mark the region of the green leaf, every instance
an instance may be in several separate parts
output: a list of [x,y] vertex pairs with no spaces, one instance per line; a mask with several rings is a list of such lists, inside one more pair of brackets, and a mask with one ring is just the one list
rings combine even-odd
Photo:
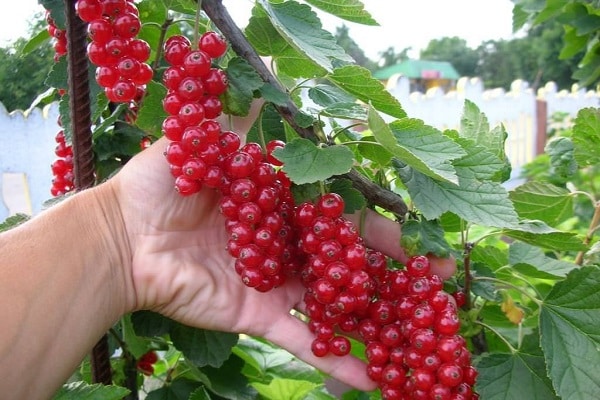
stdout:
[[263,130],[263,136],[266,143],[274,139],[286,141],[284,130],[284,126],[281,120],[281,116],[272,105],[266,105],[263,110],[263,111],[259,116],[248,132],[246,139],[249,142],[262,143],[259,134],[259,126],[261,126]]
[[531,181],[515,188],[509,195],[519,215],[525,219],[540,220],[551,226],[555,226],[571,217],[573,213],[573,201],[568,190],[545,182]]
[[298,359],[293,359],[288,362],[268,368],[267,373],[271,376],[282,378],[313,382],[316,384],[323,384],[324,375],[320,371],[308,364]]
[[25,222],[31,218],[31,216],[22,213],[18,213],[10,216],[0,223],[0,232],[6,231],[15,227]]
[[515,242],[510,245],[509,252],[509,263],[517,270],[528,276],[544,279],[555,279],[564,277],[572,270],[579,267],[575,264],[567,261],[559,260],[546,256],[541,248],[519,242]]
[[273,59],[276,63],[278,72],[294,78],[323,76],[327,71],[317,65],[311,60],[291,46],[288,43],[275,28],[271,22],[265,10],[256,4],[252,11],[252,16],[244,32],[248,40],[259,54],[263,56],[271,55]]
[[600,267],[583,267],[568,274],[565,280],[556,284],[544,300],[540,314],[540,324],[541,344],[546,360],[549,375],[559,396],[565,399],[576,400],[588,400],[596,397],[600,390],[600,323]]
[[127,350],[137,358],[143,355],[148,349],[149,345],[149,341],[146,337],[142,337],[136,334],[131,319],[131,314],[126,314],[121,318],[121,322],[122,336],[124,342],[127,343]]
[[261,340],[250,337],[244,337],[246,338],[241,338],[234,350],[236,354],[243,358],[248,363],[253,364],[255,368],[259,370],[262,374],[266,374],[267,370],[289,363],[294,359],[294,356],[285,350],[274,346]]
[[209,378],[209,390],[222,398],[234,400],[252,400],[256,398],[256,391],[252,387],[248,385],[248,379],[241,373],[245,365],[244,361],[233,353],[219,368],[207,367],[202,367],[201,372]]
[[562,137],[553,137],[546,145],[544,150],[549,156],[551,168],[551,174],[559,177],[565,180],[572,177],[577,171],[577,164],[574,157],[574,146],[572,138]]
[[487,266],[492,270],[496,270],[508,264],[508,257],[507,252],[503,249],[491,245],[485,246],[478,245],[474,247],[471,253],[471,259],[474,261],[479,262]]
[[596,108],[584,108],[579,111],[574,122],[572,139],[574,146],[574,156],[577,163],[582,167],[587,166],[600,164],[600,109]]
[[358,150],[360,154],[367,159],[377,163],[382,166],[388,166],[394,156],[381,145],[376,141],[374,136],[366,136],[360,139],[362,143],[358,145]]
[[136,122],[137,126],[153,137],[158,137],[162,136],[162,124],[164,120],[168,115],[162,106],[162,102],[168,90],[161,84],[157,83],[154,81],[150,81],[146,86],[146,94],[139,110]]
[[365,109],[364,105],[356,103],[335,103],[321,110],[320,113],[325,116],[334,118],[356,120],[367,121],[367,112]]
[[363,194],[359,191],[353,187],[352,182],[346,179],[336,179],[330,184],[329,189],[332,192],[334,192],[342,196],[345,204],[344,213],[351,214],[355,212],[363,209],[367,204],[366,200]]
[[85,382],[80,381],[66,384],[52,397],[52,400],[120,400],[131,392],[124,387],[118,386],[98,384],[88,384]]
[[198,367],[208,366],[219,367],[230,357],[231,350],[238,340],[237,334],[193,328],[179,323],[174,323],[170,331],[170,335],[174,346],[183,353],[188,360]]
[[370,104],[376,109],[395,118],[402,118],[406,117],[406,113],[403,109],[398,100],[388,92],[380,81],[372,77],[371,72],[367,69],[357,65],[349,65],[337,68],[332,73],[327,76],[327,79],[348,93],[365,103]]
[[501,127],[490,130],[489,122],[485,114],[481,112],[477,105],[473,101],[466,99],[464,103],[463,113],[461,117],[460,136],[472,140],[477,144],[485,147],[499,159],[507,163],[505,148],[505,142],[508,135],[505,129]]
[[336,86],[325,84],[317,84],[317,85],[310,87],[307,92],[308,97],[316,104],[325,107],[331,106],[337,103],[352,103],[356,102],[356,98]]
[[36,34],[30,39],[27,42],[20,50],[20,54],[24,56],[39,48],[43,43],[47,41],[50,37],[49,33],[47,29],[43,29]]
[[156,390],[149,392],[145,399],[148,400],[189,400],[191,394],[195,392],[201,384],[198,382],[183,378],[177,378],[168,385],[166,385]]
[[239,116],[247,116],[254,96],[254,91],[259,89],[263,86],[263,82],[257,72],[245,60],[240,57],[236,57],[231,59],[228,63],[226,70],[228,81],[228,87],[223,96],[224,98],[223,107],[224,113]]
[[193,391],[190,395],[188,400],[210,400],[211,398],[210,394],[208,392],[204,386],[202,386]]
[[282,106],[287,105],[289,100],[289,96],[278,89],[274,86],[270,84],[264,84],[260,89],[260,93],[265,102],[273,103],[273,104]]
[[303,400],[309,392],[319,386],[318,384],[307,381],[279,378],[275,378],[268,384],[256,383],[252,383],[252,386],[257,389],[260,395],[268,399]]
[[132,313],[131,317],[131,321],[136,335],[150,337],[166,335],[170,330],[174,322],[170,319],[161,315],[161,314],[154,312],[145,310],[141,310]]
[[364,11],[364,6],[361,1],[357,0],[307,0],[308,3],[324,11],[334,15],[340,18],[348,21],[365,25],[370,25],[374,26],[379,25],[365,9]]
[[274,27],[295,50],[303,54],[328,72],[333,70],[333,59],[349,62],[353,62],[353,60],[337,42],[335,38],[330,32],[323,30],[320,20],[310,6],[298,3],[292,0],[280,3],[271,3],[266,0],[257,0],[268,15]]
[[44,9],[49,11],[50,15],[54,22],[57,27],[61,29],[66,29],[66,12],[64,7],[65,3],[60,0],[38,0],[38,3],[43,6]]
[[500,184],[492,182],[479,182],[469,177],[463,178],[459,176],[459,185],[448,182],[437,181],[415,170],[404,164],[394,160],[392,165],[407,188],[413,202],[425,217],[430,220],[436,219],[446,212],[451,211],[466,221],[484,226],[497,227],[511,227],[517,224],[517,215],[509,199],[506,190]]
[[369,108],[369,125],[376,140],[388,151],[401,161],[421,173],[435,179],[457,183],[456,172],[450,161],[465,154],[461,148],[435,128],[424,125],[423,121],[412,119],[397,120],[388,126],[377,112]]
[[499,182],[503,181],[503,175],[506,163],[500,159],[487,148],[484,146],[476,144],[473,140],[464,138],[456,138],[456,143],[458,143],[467,154],[451,163],[457,169],[462,169],[467,173],[471,173],[474,179],[482,181],[489,180]]
[[576,233],[570,232],[564,232],[551,228],[542,221],[536,220],[521,221],[510,229],[503,230],[503,234],[510,237],[533,245],[552,250],[567,251],[582,251],[588,248],[577,235]]
[[402,226],[402,230],[401,245],[408,256],[432,253],[444,258],[449,254],[450,246],[445,239],[443,230],[437,221],[433,221],[423,220],[419,221],[415,220],[408,220]]
[[344,174],[350,171],[352,167],[354,158],[352,152],[348,147],[341,145],[334,145],[321,148],[316,146],[310,140],[301,138],[288,142],[285,147],[276,149],[272,154],[278,159],[284,163],[283,170],[295,184],[299,184],[323,181],[333,176]]
[[483,400],[547,400],[558,399],[552,389],[551,384],[546,374],[543,356],[516,352],[512,354],[494,353],[482,357],[476,366],[479,373],[477,381],[477,390]]

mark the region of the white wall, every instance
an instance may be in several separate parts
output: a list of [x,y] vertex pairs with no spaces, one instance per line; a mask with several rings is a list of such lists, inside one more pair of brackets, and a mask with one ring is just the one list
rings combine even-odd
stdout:
[[4,220],[8,215],[20,212],[31,214],[38,213],[42,208],[44,202],[51,198],[50,190],[52,178],[51,165],[56,158],[54,151],[56,146],[55,137],[59,129],[57,122],[58,114],[58,103],[54,103],[42,109],[37,108],[24,112],[19,110],[9,113],[4,106],[0,104],[0,191],[0,221]]

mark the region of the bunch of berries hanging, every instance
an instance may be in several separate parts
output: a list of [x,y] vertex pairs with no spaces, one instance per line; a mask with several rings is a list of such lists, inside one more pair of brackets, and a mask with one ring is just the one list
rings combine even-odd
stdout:
[[[55,138],[57,145],[55,149],[55,154],[58,158],[51,164],[51,169],[54,177],[52,181],[51,192],[52,196],[60,196],[70,192],[74,189],[73,155],[72,146],[67,143],[65,137],[64,132],[61,128],[58,132]],[[57,120],[60,126],[60,116]]]
[[[260,291],[267,291],[282,284],[286,276],[297,268],[291,223],[293,204],[289,179],[280,171],[276,171],[276,160],[256,143],[242,144],[238,133],[223,129],[216,119],[222,112],[222,105],[219,97],[227,88],[227,76],[223,70],[212,65],[213,60],[222,56],[227,49],[227,44],[217,32],[209,31],[202,35],[195,47],[186,37],[179,35],[171,37],[165,42],[164,56],[169,65],[163,74],[163,82],[168,91],[163,101],[163,106],[168,115],[163,122],[162,132],[170,141],[165,153],[171,172],[175,178],[175,188],[183,196],[197,193],[204,187],[218,190],[223,195],[219,209],[226,219],[226,228],[229,235],[227,250],[236,260],[235,268],[244,284]],[[272,149],[281,142],[273,141],[268,148]]]
[[384,400],[407,399],[477,399],[477,394],[473,392],[477,371],[471,366],[471,356],[464,339],[459,334],[460,322],[456,305],[450,301],[451,295],[444,291],[442,278],[431,273],[428,257],[412,256],[404,268],[390,268],[384,254],[365,247],[354,224],[343,216],[344,200],[333,192],[320,197],[316,203],[304,202],[295,208],[295,227],[301,230],[299,247],[307,254],[307,261],[300,271],[306,290],[304,300],[310,328],[315,337],[311,347],[313,353],[320,358],[330,353],[342,357],[351,351],[351,342],[339,332],[358,336],[366,346],[367,375],[378,384]]
[[[62,126],[60,115],[56,120],[60,128],[55,136],[55,140],[57,144],[55,150],[56,159],[51,165],[51,169],[53,176],[52,185],[50,191],[52,196],[61,196],[73,190],[74,186],[73,159],[73,155],[72,146],[66,140]],[[50,14],[49,10],[46,10],[45,18],[48,25],[47,30],[53,39],[53,47],[55,51],[54,58],[54,62],[58,62],[60,58],[66,55],[68,50],[66,31],[58,27]],[[63,88],[58,88],[58,93],[62,96],[67,90]]]
[[53,43],[53,48],[55,53],[54,58],[55,63],[63,56],[67,55],[67,37],[65,29],[60,29],[56,24],[54,20],[51,16],[49,10],[45,10],[45,18],[47,25],[47,30],[52,39]]
[[138,9],[132,0],[78,0],[76,4],[76,10],[79,17],[88,24],[88,33],[90,41],[87,50],[88,57],[91,63],[97,66],[95,77],[98,84],[104,88],[107,97],[111,102],[127,103],[132,101],[153,77],[153,70],[146,62],[150,55],[150,47],[146,41],[137,38],[141,25]]

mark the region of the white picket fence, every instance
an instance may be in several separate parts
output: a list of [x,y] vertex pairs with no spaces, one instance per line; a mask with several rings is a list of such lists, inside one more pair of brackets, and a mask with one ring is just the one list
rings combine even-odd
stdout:
[[[535,93],[525,81],[514,81],[510,91],[498,89],[486,90],[479,78],[461,78],[457,85],[457,90],[447,93],[438,88],[430,89],[427,93],[409,92],[409,80],[402,76],[394,76],[387,82],[387,89],[398,99],[410,117],[422,119],[426,124],[442,129],[449,128],[458,128],[465,99],[471,100],[485,113],[492,127],[502,123],[508,131],[506,149],[516,175],[520,166],[529,161],[543,148],[543,136],[539,135],[540,127],[545,128],[547,118],[556,112],[565,112],[574,117],[581,108],[600,106],[600,93],[581,89],[569,91],[558,91],[553,83],[549,83]],[[42,208],[45,202],[51,198],[50,191],[52,176],[50,165],[56,158],[54,151],[56,146],[55,137],[60,128],[57,123],[58,105],[54,103],[42,109],[36,108],[25,112],[17,111],[9,113],[0,103],[0,221],[15,213],[37,214]],[[538,114],[540,110],[540,104],[545,105],[541,118]]]

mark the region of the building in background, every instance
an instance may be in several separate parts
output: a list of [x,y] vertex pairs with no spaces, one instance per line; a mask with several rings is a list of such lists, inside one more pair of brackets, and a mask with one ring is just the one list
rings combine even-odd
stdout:
[[410,79],[410,92],[418,91],[424,93],[431,87],[438,87],[447,92],[455,89],[457,81],[460,77],[458,73],[451,63],[443,61],[415,60],[409,59],[397,64],[383,68],[373,73],[373,77],[385,82],[393,75],[400,74]]

